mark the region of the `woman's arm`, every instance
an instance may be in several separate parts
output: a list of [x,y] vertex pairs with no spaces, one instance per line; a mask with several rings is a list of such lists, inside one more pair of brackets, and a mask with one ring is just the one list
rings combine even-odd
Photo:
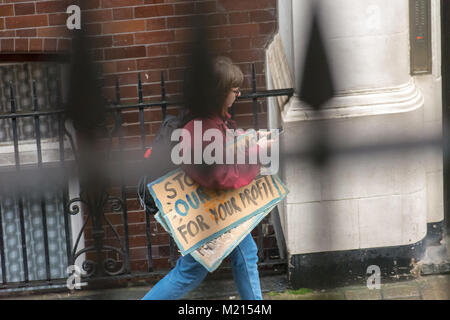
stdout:
[[[200,185],[207,188],[218,189],[236,189],[247,185],[254,180],[257,175],[259,174],[260,168],[259,164],[217,164],[208,165],[203,163],[204,164],[182,164],[181,166],[188,176],[190,177]],[[204,119],[202,122],[202,133],[208,129],[212,128],[219,129],[223,134],[224,128],[218,122],[210,119]],[[194,127],[193,120],[184,127],[191,133],[191,142],[190,147],[194,146]],[[248,163],[249,155],[256,152],[256,160],[258,155],[258,147],[256,144],[250,148],[245,150],[246,156],[246,163]],[[210,142],[202,141],[202,155],[204,149]],[[224,149],[224,163],[225,163],[225,147]],[[191,147],[191,155],[193,155],[193,151]],[[225,141],[225,136],[223,136],[223,141]]]

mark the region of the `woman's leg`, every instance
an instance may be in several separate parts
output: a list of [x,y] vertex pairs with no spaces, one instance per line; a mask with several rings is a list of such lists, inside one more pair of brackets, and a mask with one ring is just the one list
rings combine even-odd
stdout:
[[239,291],[240,296],[242,300],[262,300],[262,296],[257,263],[258,259],[257,253],[258,249],[250,233],[246,238],[244,238],[238,246],[234,249],[230,255],[234,279]]
[[141,300],[174,300],[181,299],[186,294],[198,286],[206,276],[208,271],[189,254],[179,258],[175,267],[148,292]]

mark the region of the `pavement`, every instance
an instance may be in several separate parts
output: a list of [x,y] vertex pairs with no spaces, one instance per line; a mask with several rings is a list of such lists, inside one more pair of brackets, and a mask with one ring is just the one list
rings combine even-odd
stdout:
[[[387,283],[381,283],[380,289],[368,289],[365,282],[361,284],[331,289],[314,290],[306,288],[295,290],[289,288],[286,275],[275,275],[261,278],[261,283],[264,300],[450,300],[450,274],[420,276],[412,280]],[[134,287],[99,290],[76,290],[72,292],[39,294],[11,297],[3,297],[2,300],[139,300],[152,286],[139,286]],[[240,300],[232,279],[214,279],[204,281],[200,286],[185,297],[186,300]]]
[[[385,278],[381,279],[379,288],[371,289],[367,288],[367,279],[361,278],[361,282],[351,285],[328,289],[318,289],[302,288],[295,290],[290,288],[286,274],[274,274],[261,277],[261,286],[264,300],[450,300],[450,237],[446,238],[446,244],[444,239],[439,246],[428,247],[424,259],[419,262],[406,279]],[[35,293],[19,292],[21,295],[0,295],[0,300],[139,300],[153,287],[142,281],[142,284],[119,288],[90,290],[85,289],[69,291],[63,287],[67,291],[56,293]],[[183,298],[187,300],[239,300],[239,295],[231,275],[227,277],[217,277],[211,274],[194,290]]]

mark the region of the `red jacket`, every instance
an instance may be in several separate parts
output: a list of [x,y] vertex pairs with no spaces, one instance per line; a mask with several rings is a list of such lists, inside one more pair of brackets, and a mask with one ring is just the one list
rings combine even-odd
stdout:
[[[216,164],[210,165],[204,164],[182,164],[181,166],[185,173],[201,186],[214,189],[236,189],[248,185],[259,173],[259,164],[225,164],[225,160],[222,164]],[[194,133],[194,121],[202,121],[202,137],[198,138],[203,140],[203,134],[207,129],[214,128],[219,129],[223,135],[223,141],[225,145],[226,129],[236,129],[236,125],[228,113],[226,122],[218,116],[213,116],[206,118],[201,118],[194,119],[187,123],[184,128],[190,132],[191,138],[191,154],[193,159]],[[254,149],[246,150],[246,160],[248,158],[249,153],[258,152],[257,145]],[[212,142],[206,141],[202,141],[202,154],[205,147]],[[224,159],[225,157],[225,148],[224,150]]]

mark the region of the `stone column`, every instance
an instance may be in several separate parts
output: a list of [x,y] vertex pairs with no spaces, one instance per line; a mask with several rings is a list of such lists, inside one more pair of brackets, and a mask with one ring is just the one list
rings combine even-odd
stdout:
[[[390,1],[386,0],[335,0],[331,1],[316,1],[320,7],[319,15],[337,91],[336,97],[329,101],[321,112],[314,112],[294,95],[287,103],[279,100],[269,106],[269,117],[280,112],[279,123],[287,133],[282,136],[282,169],[280,174],[291,190],[281,211],[284,231],[290,256],[324,252],[414,245],[425,238],[427,231],[427,222],[443,220],[442,195],[442,164],[436,151],[431,155],[422,149],[382,148],[369,148],[364,152],[356,151],[367,146],[381,146],[399,141],[414,141],[421,138],[433,128],[440,128],[440,75],[438,66],[440,45],[438,1],[433,1],[433,74],[424,76],[412,76],[410,72],[409,43],[409,0]],[[279,79],[284,86],[291,84],[295,89],[300,87],[306,43],[309,37],[309,27],[311,20],[311,1],[279,1],[279,34],[268,50],[268,67],[273,88],[280,88]],[[317,167],[309,159],[294,156],[314,143],[313,129],[322,127],[327,129],[330,147],[342,147],[356,152],[335,154],[326,167]],[[290,72],[289,78],[281,74],[274,57],[284,56],[285,66]]]

